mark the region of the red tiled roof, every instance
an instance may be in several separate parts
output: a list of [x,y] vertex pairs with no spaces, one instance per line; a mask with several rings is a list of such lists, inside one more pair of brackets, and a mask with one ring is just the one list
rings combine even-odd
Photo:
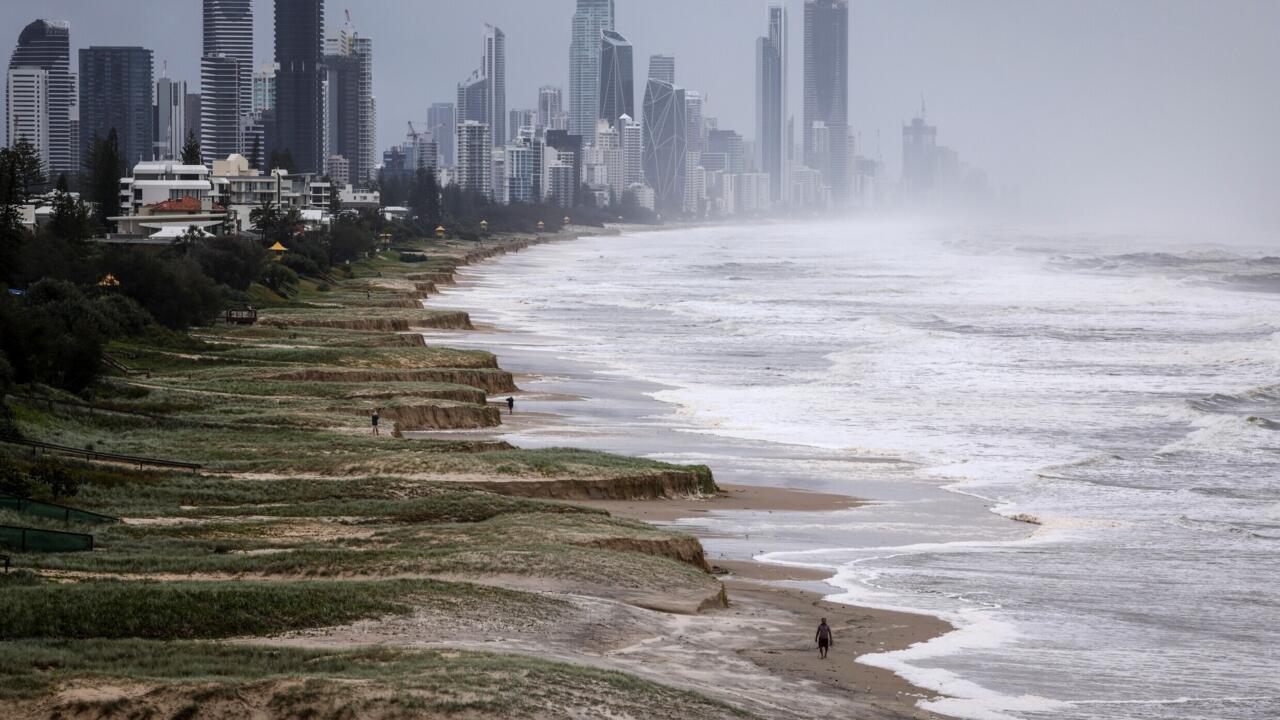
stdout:
[[[180,199],[164,201],[147,206],[154,212],[167,212],[198,213],[202,211],[202,202],[199,198],[191,197],[185,197]],[[225,208],[215,203],[211,205],[211,212],[224,212]]]

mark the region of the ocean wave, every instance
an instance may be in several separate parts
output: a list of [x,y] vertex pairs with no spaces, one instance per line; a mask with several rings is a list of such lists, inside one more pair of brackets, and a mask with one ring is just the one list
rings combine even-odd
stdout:
[[1188,401],[1189,406],[1201,412],[1215,414],[1242,414],[1257,415],[1261,412],[1274,411],[1280,414],[1280,385],[1268,385],[1233,394],[1214,393],[1209,396]]

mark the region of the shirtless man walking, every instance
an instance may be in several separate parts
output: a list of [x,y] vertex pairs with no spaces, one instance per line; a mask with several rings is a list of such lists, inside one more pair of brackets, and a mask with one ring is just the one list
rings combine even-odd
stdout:
[[818,646],[821,659],[826,659],[829,649],[833,644],[833,634],[827,622],[827,618],[822,618],[815,635],[815,640]]

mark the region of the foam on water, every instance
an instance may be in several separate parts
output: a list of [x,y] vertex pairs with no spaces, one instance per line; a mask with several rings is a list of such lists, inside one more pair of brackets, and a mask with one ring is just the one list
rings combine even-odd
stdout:
[[[937,712],[968,718],[1269,719],[1280,715],[1274,684],[1275,649],[1280,643],[1274,588],[1280,574],[1280,325],[1279,265],[1246,248],[1173,246],[1161,239],[1081,235],[1003,228],[952,228],[863,223],[843,226],[722,227],[582,240],[509,256],[473,274],[464,304],[477,320],[519,330],[528,347],[599,368],[599,372],[657,383],[648,394],[670,407],[613,423],[670,428],[684,438],[659,458],[711,463],[720,476],[850,493],[876,502],[839,513],[714,514],[686,522],[711,531],[707,549],[829,569],[843,601],[936,614],[956,624],[957,631],[907,650],[862,658],[951,697],[927,704]],[[699,438],[731,440],[751,457],[730,454]],[[746,533],[747,542],[714,539]]]

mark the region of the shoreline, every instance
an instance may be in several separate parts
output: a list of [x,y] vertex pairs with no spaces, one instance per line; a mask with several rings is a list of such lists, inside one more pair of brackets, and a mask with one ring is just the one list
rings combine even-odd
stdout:
[[[727,590],[729,608],[709,612],[740,617],[748,636],[735,653],[774,675],[796,683],[813,684],[898,718],[940,719],[944,716],[917,708],[917,701],[940,698],[936,692],[915,685],[891,671],[857,661],[861,655],[897,651],[938,637],[957,629],[940,617],[826,601],[839,589],[826,583],[832,574],[821,570],[774,565],[756,560],[708,560]],[[727,484],[715,497],[662,498],[646,500],[572,500],[573,504],[602,509],[615,516],[688,532],[700,541],[717,536],[702,528],[677,525],[678,521],[729,512],[817,512],[853,509],[867,502],[851,496],[771,486]],[[519,383],[537,382],[541,375],[502,365],[512,372],[520,389],[511,394],[518,399],[516,416],[502,414],[503,425],[481,431],[422,432],[422,437],[495,436],[518,430],[552,427],[563,414],[529,409],[527,404],[549,401],[584,401],[590,397],[562,395],[532,390]],[[856,655],[843,657],[834,646],[830,660],[821,661],[807,637],[820,615],[826,616],[837,634],[853,637],[838,648],[855,647]],[[623,233],[631,229],[607,227],[599,233],[575,232],[553,241],[567,241],[590,235]],[[497,324],[483,323],[476,326],[484,335],[495,336],[510,332]],[[568,435],[591,432],[590,424],[561,431]],[[446,338],[446,333],[432,333],[432,341]],[[455,285],[465,289],[468,280],[460,278]],[[431,300],[424,299],[423,307],[431,307]],[[654,231],[683,229],[675,226]]]

